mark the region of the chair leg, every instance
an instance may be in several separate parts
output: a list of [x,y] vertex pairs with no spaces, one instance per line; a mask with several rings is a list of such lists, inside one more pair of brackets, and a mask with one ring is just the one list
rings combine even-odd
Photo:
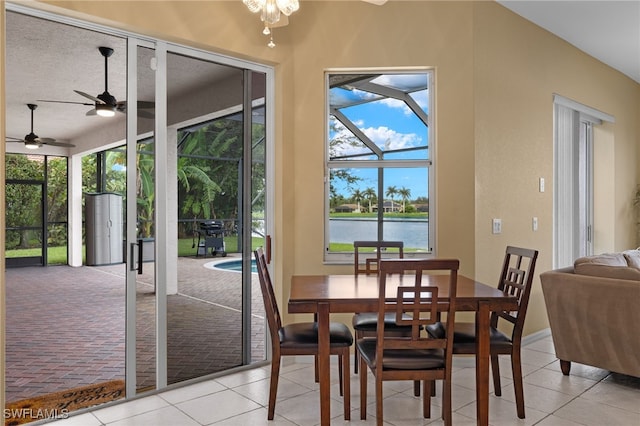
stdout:
[[[350,404],[350,371],[349,348],[347,347],[343,353],[340,358],[341,362],[344,366],[343,377],[340,381],[344,391],[343,399],[344,411],[344,416],[345,420],[350,420],[351,405]],[[342,383],[344,380],[344,384]]]
[[361,420],[366,420],[367,391],[367,377],[368,373],[366,364],[363,358],[359,356],[360,370],[359,376],[360,384],[360,416]]
[[452,409],[451,390],[452,384],[450,374],[447,379],[443,380],[442,411],[442,416],[445,426],[452,426]]
[[512,368],[512,373],[514,385],[515,397],[516,401],[517,413],[518,418],[524,419],[525,417],[524,395],[520,352],[519,350],[514,350],[511,356]]
[[377,426],[383,426],[383,386],[382,379],[377,376],[375,378],[376,385],[375,383],[376,390],[375,392],[376,398],[376,422]]
[[[343,379],[343,357],[341,354],[338,358],[338,362],[339,386],[339,390],[340,396],[344,396]],[[347,363],[348,365],[348,361],[347,359]]]
[[319,368],[318,357],[316,354],[314,357],[314,375],[315,383],[319,383]]
[[496,396],[501,396],[501,390],[500,375],[499,368],[498,355],[491,355],[491,369],[493,374],[494,390]]
[[270,388],[269,392],[268,413],[268,420],[273,420],[274,416],[277,391],[279,375],[281,357],[275,357],[272,360],[271,367]]
[[431,418],[431,400],[432,390],[434,387],[434,381],[430,380],[423,380],[423,418]]
[[571,363],[570,361],[560,360],[560,365],[562,373],[567,376],[570,375]]
[[[354,373],[358,375],[358,370],[359,356],[358,352],[357,345],[354,345]],[[355,341],[357,342],[360,337],[360,333],[356,329],[355,334]]]

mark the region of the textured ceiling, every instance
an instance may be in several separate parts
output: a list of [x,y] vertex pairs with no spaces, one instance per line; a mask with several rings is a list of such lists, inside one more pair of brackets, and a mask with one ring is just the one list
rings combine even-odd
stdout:
[[[113,131],[99,131],[118,126],[121,130],[115,134],[124,134],[125,113],[111,118],[84,115],[94,106],[43,102],[39,100],[54,100],[70,102],[91,103],[92,101],[74,92],[78,90],[96,97],[105,90],[105,70],[104,59],[97,47],[104,46],[115,49],[108,61],[108,91],[119,101],[126,99],[126,39],[25,15],[14,12],[7,12],[6,25],[6,133],[7,137],[22,138],[30,131],[30,112],[26,104],[33,103],[38,105],[34,115],[34,131],[39,137],[73,142],[82,152],[82,139],[88,134],[102,134],[113,139]],[[174,54],[170,54],[167,61],[167,74],[170,79],[168,90],[169,100],[183,98],[194,93],[200,93],[233,74],[239,74],[239,70],[231,67]],[[138,100],[154,101],[154,73],[151,69],[152,50],[140,48],[138,54],[139,69],[138,88]],[[7,150],[20,149],[20,143],[8,143]],[[104,144],[116,141],[105,139]]]

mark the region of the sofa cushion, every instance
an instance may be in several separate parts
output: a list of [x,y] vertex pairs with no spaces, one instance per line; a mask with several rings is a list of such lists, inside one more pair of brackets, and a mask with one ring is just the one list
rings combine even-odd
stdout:
[[629,267],[632,267],[640,270],[640,249],[635,249],[637,250],[628,250],[623,252],[623,254],[627,262]]
[[606,253],[603,254],[578,258],[574,263],[574,272],[578,274],[618,279],[636,280],[640,280],[640,268],[629,267],[627,259],[623,253]]

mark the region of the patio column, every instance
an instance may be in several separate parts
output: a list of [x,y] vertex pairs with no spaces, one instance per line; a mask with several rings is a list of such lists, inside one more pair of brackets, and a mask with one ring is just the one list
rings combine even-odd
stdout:
[[169,126],[167,129],[167,163],[165,167],[167,182],[171,182],[166,191],[168,211],[167,212],[167,226],[168,244],[165,245],[164,250],[166,250],[166,274],[167,280],[166,287],[168,295],[177,294],[178,290],[178,273],[177,269],[178,255],[177,241],[178,237],[177,223],[178,217],[177,170],[177,128]]
[[68,262],[69,266],[78,267],[82,266],[82,165],[82,155],[78,154],[68,158],[68,254]]

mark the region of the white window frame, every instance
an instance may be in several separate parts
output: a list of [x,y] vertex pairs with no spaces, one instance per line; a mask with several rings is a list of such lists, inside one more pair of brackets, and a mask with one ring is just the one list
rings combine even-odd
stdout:
[[[324,136],[325,150],[325,166],[324,183],[325,187],[324,234],[324,264],[349,264],[354,262],[354,252],[329,252],[330,238],[329,226],[330,214],[330,169],[349,168],[378,168],[382,165],[389,168],[398,167],[426,167],[428,176],[428,198],[429,202],[428,215],[428,252],[404,252],[404,258],[427,258],[436,256],[436,223],[435,206],[436,202],[435,161],[436,143],[435,120],[435,99],[436,95],[435,80],[435,69],[428,67],[411,67],[407,68],[401,68],[325,69],[325,132]],[[330,115],[329,84],[329,75],[336,74],[373,74],[394,74],[425,73],[428,77],[428,86],[429,94],[428,103],[427,134],[429,157],[425,160],[388,160],[359,162],[346,160],[329,160],[329,119]]]

